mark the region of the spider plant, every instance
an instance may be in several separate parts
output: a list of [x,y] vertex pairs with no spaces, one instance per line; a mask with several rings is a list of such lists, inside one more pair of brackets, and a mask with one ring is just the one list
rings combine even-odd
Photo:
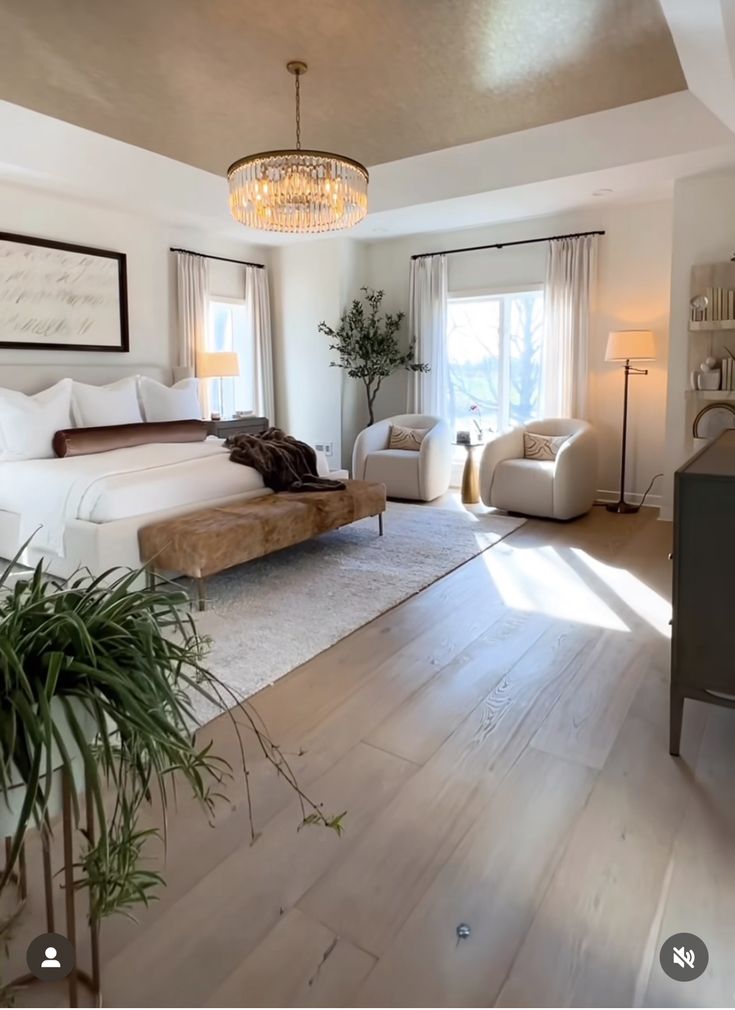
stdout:
[[[9,879],[28,829],[48,824],[53,814],[53,785],[61,769],[79,782],[81,769],[94,805],[99,830],[94,844],[89,838],[76,868],[77,886],[89,888],[91,916],[96,921],[115,912],[127,913],[152,899],[163,877],[143,860],[144,847],[152,835],[165,838],[166,813],[182,781],[210,816],[233,769],[207,746],[197,744],[191,697],[200,694],[224,712],[238,707],[264,756],[300,797],[303,823],[324,825],[341,833],[343,815],[329,817],[302,792],[287,761],[247,705],[240,702],[203,664],[209,642],[197,633],[186,595],[171,583],[140,590],[140,572],[116,569],[97,578],[81,574],[62,585],[47,577],[40,564],[29,576],[7,584],[13,562],[0,577],[0,816],[17,801],[9,856],[0,880],[0,892]],[[244,740],[234,716],[231,720],[243,766],[246,797],[253,831]],[[142,814],[156,802],[159,826],[142,828]],[[74,790],[74,817],[79,818],[78,799]]]

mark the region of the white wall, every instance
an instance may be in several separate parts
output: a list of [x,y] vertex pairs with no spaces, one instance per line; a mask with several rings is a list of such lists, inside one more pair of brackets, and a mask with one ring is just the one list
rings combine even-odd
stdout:
[[276,422],[292,434],[310,443],[332,443],[334,448],[330,463],[336,469],[342,458],[342,369],[329,367],[335,355],[330,351],[328,338],[317,330],[321,320],[335,327],[351,294],[355,279],[360,275],[361,248],[348,239],[328,239],[324,241],[285,246],[273,251],[272,289],[274,342],[274,365],[276,376]]
[[[118,367],[145,364],[166,366],[176,364],[176,307],[174,258],[169,252],[169,246],[181,246],[198,251],[266,263],[271,251],[190,226],[182,226],[107,208],[66,195],[0,182],[0,230],[103,248],[126,253],[127,263],[130,351],[126,353],[44,351],[0,349],[0,385],[3,364],[58,364],[61,375],[64,365],[98,364]],[[210,265],[213,292],[220,294],[235,293],[242,270],[236,266],[213,261]]]
[[[600,240],[598,303],[593,326],[590,365],[589,417],[598,429],[601,452],[598,488],[603,492],[615,493],[618,487],[622,393],[622,370],[604,362],[605,343],[610,329],[645,328],[655,332],[659,355],[647,377],[633,378],[630,405],[628,489],[642,494],[654,474],[660,472],[664,446],[671,241],[671,202],[666,200],[649,203],[605,206],[499,226],[403,238],[372,243],[367,247],[365,284],[386,290],[385,306],[389,311],[407,310],[409,263],[411,254],[488,243],[601,228],[607,232]],[[540,244],[451,256],[448,260],[450,291],[542,283],[544,278],[546,247]],[[393,376],[385,385],[377,404],[379,417],[405,410],[406,376],[402,373]],[[345,418],[345,431],[353,435],[365,421],[355,410]],[[653,492],[647,501],[655,504],[659,497]]]
[[688,408],[684,391],[689,387],[688,366],[688,325],[691,267],[696,264],[726,261],[735,253],[735,171],[730,171],[681,179],[675,184],[673,214],[673,251],[671,275],[671,339],[667,417],[666,479],[661,518],[673,518],[673,472],[695,451],[690,429],[692,405]]

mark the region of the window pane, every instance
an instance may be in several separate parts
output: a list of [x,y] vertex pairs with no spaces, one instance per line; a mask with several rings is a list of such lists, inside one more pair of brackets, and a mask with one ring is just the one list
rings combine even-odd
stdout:
[[232,398],[231,412],[235,410],[254,410],[255,404],[255,389],[254,385],[255,365],[255,359],[253,337],[250,327],[250,320],[246,305],[243,303],[231,304],[232,334],[232,349],[238,353],[240,372],[239,377],[231,380]]
[[[497,429],[499,417],[500,375],[500,334],[501,302],[499,298],[449,300],[448,306],[448,332],[447,343],[449,372],[448,395],[448,415],[453,432],[467,429],[477,436],[475,421],[486,431],[488,426]],[[470,411],[471,405],[477,405],[477,412]]]
[[232,350],[232,321],[231,304],[213,301],[210,304],[210,323],[208,337],[208,349],[215,352],[228,351]]
[[505,333],[509,356],[509,413],[511,425],[515,426],[539,417],[541,380],[543,328],[543,291],[531,291],[506,296]]
[[255,405],[254,376],[255,364],[253,343],[245,301],[219,301],[212,299],[209,304],[209,323],[207,335],[207,348],[212,351],[234,351],[238,354],[240,375],[220,380],[216,378],[209,380],[211,408],[223,417],[231,417],[236,410],[253,410]]
[[480,427],[485,437],[489,429],[497,431],[532,420],[540,412],[543,329],[543,293],[540,289],[513,293],[449,300],[447,342],[449,369],[446,412],[454,431],[467,429],[476,438]]

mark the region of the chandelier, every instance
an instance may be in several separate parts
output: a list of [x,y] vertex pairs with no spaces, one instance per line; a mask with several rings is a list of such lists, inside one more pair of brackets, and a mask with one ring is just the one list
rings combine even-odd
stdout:
[[367,212],[368,171],[362,164],[347,157],[327,152],[301,149],[300,78],[308,68],[303,61],[290,61],[286,68],[295,78],[296,130],[296,148],[264,152],[246,156],[233,163],[227,170],[230,209],[234,219],[251,228],[272,231],[296,233],[316,233],[350,228],[364,218]]

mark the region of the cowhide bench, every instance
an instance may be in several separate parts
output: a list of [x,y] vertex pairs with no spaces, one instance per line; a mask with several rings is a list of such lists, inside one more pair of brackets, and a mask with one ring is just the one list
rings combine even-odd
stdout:
[[379,535],[383,536],[383,515],[386,505],[386,487],[382,484],[348,479],[344,490],[324,492],[282,492],[208,508],[151,524],[138,530],[141,560],[146,564],[149,581],[154,582],[156,572],[173,572],[196,579],[199,610],[206,609],[205,578],[226,569],[256,559],[367,517],[378,516]]

